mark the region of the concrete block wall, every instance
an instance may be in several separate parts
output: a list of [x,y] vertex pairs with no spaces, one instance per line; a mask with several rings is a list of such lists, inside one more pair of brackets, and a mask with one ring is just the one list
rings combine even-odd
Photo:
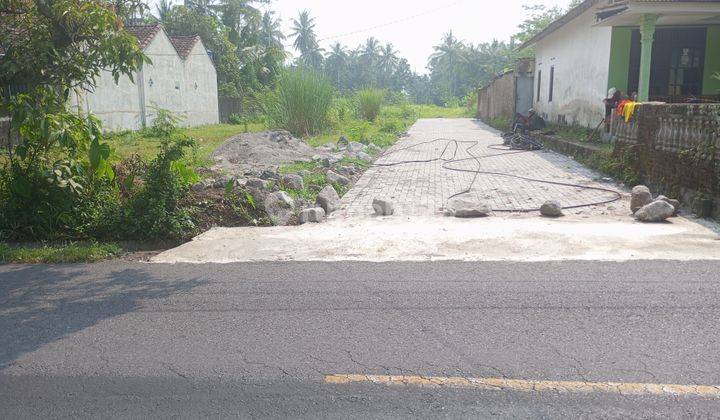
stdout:
[[515,72],[508,72],[496,78],[489,84],[478,91],[478,102],[477,115],[479,119],[487,120],[500,117],[513,118],[515,110]]
[[[720,104],[709,104],[705,105],[687,104],[668,105],[644,104],[638,108],[631,124],[616,119],[614,130],[625,134],[616,142],[614,154],[617,158],[628,152],[636,157],[636,169],[643,181],[658,192],[677,196],[688,205],[692,205],[695,197],[700,193],[714,202],[714,218],[720,218]],[[630,127],[623,130],[622,125]]]

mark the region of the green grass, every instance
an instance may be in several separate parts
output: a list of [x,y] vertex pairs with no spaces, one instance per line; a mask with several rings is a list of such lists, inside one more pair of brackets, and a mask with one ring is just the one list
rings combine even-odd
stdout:
[[475,111],[466,107],[442,107],[434,105],[414,105],[412,106],[416,111],[419,118],[471,118],[475,116]]
[[[180,132],[194,138],[197,143],[197,147],[192,156],[195,166],[207,166],[211,163],[210,156],[214,150],[229,138],[245,132],[244,125],[219,124],[217,125],[209,125],[192,128],[180,129]],[[119,161],[132,155],[137,154],[147,161],[152,160],[157,154],[161,142],[160,138],[150,136],[145,131],[127,132],[113,133],[106,136],[107,143],[115,150],[115,159]],[[266,129],[264,124],[258,123],[252,123],[248,125],[248,132],[258,132]]]
[[69,263],[82,263],[95,262],[111,258],[120,254],[122,250],[118,245],[110,243],[100,243],[91,242],[87,243],[73,243],[61,246],[17,247],[11,246],[4,243],[0,243],[0,264],[25,264],[44,263],[48,264]]
[[[552,124],[548,124],[547,130],[556,132],[554,135],[561,139],[569,141],[578,142],[586,142],[591,133],[592,135],[593,129],[588,128],[579,126],[571,125]],[[602,132],[599,134],[602,135]]]

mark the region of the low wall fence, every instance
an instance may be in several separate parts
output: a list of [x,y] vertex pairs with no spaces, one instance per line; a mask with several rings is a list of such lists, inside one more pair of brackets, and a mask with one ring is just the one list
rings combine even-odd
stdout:
[[716,217],[720,216],[720,104],[641,104],[629,123],[617,116],[613,117],[611,134],[616,143],[614,153],[617,156],[630,152],[635,158],[636,169],[642,181],[660,192],[677,197],[689,205],[702,215],[707,215],[709,210]]

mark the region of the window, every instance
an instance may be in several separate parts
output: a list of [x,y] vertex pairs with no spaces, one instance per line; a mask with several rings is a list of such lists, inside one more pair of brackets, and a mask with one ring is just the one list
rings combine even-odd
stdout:
[[548,100],[548,102],[552,102],[553,100],[554,80],[554,66],[550,68],[549,93]]
[[537,82],[537,97],[536,101],[539,102],[541,98],[541,87],[542,75],[542,71],[540,70],[538,71]]

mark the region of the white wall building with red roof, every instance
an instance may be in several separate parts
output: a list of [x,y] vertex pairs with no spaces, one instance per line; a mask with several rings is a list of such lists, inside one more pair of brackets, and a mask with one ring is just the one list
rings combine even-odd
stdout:
[[194,126],[219,123],[217,80],[216,69],[207,51],[199,37],[169,37],[160,24],[151,25],[129,26],[125,29],[137,38],[144,53],[151,61],[134,74],[132,79],[123,75],[116,84],[111,73],[103,73],[97,80],[96,86],[74,94],[73,105],[85,112],[94,114],[102,121],[104,129],[109,131],[136,130],[151,125],[159,109],[166,109],[181,118],[180,126]]

